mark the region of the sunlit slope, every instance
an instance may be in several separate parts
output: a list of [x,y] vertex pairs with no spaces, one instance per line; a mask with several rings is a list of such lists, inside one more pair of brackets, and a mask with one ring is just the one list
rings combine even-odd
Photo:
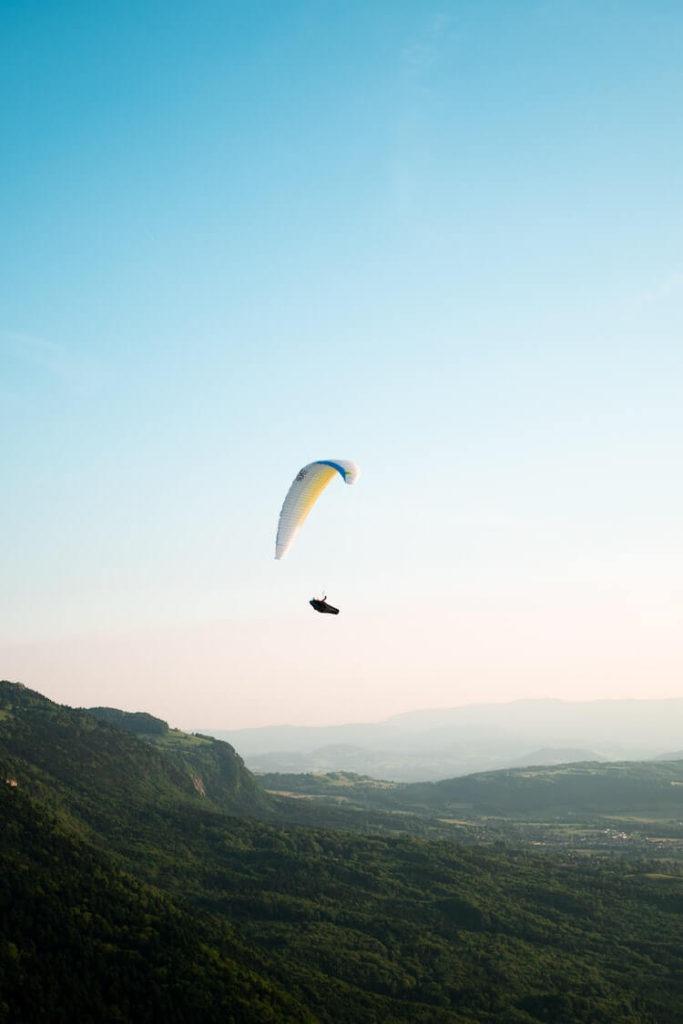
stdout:
[[177,729],[170,729],[166,722],[147,714],[126,712],[110,708],[89,708],[89,713],[119,729],[129,732],[156,748],[166,760],[190,778],[196,793],[207,798],[224,810],[235,813],[254,813],[266,811],[271,804],[265,792],[230,744],[212,737],[186,733]]
[[169,818],[192,808],[239,813],[259,812],[267,805],[268,798],[229,745],[213,740],[202,740],[169,730],[163,735],[141,736],[101,721],[87,711],[68,708],[54,703],[28,688],[0,681],[0,762],[6,774],[17,778],[23,792],[48,800],[60,813],[98,837],[124,841],[131,830],[139,826],[154,837],[169,828]]
[[121,812],[128,820],[149,807],[158,811],[167,806],[190,803],[199,799],[188,773],[165,759],[150,745],[125,732],[100,722],[90,714],[53,703],[30,689],[1,681],[0,686],[0,756],[9,773],[17,778],[22,791],[36,797],[44,795],[96,831],[103,832]]

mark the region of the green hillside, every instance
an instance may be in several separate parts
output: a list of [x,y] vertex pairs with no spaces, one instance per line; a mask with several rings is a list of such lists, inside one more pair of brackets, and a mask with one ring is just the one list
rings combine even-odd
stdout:
[[172,898],[118,869],[112,858],[81,839],[44,808],[16,788],[4,785],[0,790],[0,1021],[4,1024],[29,1024],[35,1020],[58,1024],[114,1024],[199,1021],[220,1024],[260,1024],[265,1021],[301,1023],[302,1010],[275,984],[259,974],[259,958],[239,941],[227,922],[201,917]]
[[440,814],[460,812],[478,816],[533,817],[568,815],[623,815],[645,813],[683,819],[683,761],[590,762],[496,770],[435,782],[405,784],[378,780],[348,772],[316,774],[270,773],[257,776],[262,785],[270,791],[312,796],[378,808]]
[[343,772],[304,775],[269,773],[257,777],[292,822],[392,833],[399,831],[432,839],[447,838],[466,843],[494,844],[507,841],[533,850],[562,852],[571,858],[616,855],[636,861],[655,858],[664,872],[672,864],[683,865],[683,762],[626,762],[618,763],[592,763],[501,770],[433,783],[403,785]]
[[167,723],[148,714],[125,712],[110,708],[89,708],[87,712],[99,720],[129,732],[146,741],[165,755],[166,761],[172,763],[189,777],[196,792],[228,812],[242,812],[247,813],[266,812],[272,804],[265,792],[229,743],[210,737],[169,728]]
[[664,813],[683,818],[683,762],[629,762],[612,763],[592,762],[546,767],[530,767],[482,773],[435,783],[415,784],[403,788],[400,792],[401,804],[446,810],[466,809],[479,814],[519,815],[560,814],[566,813],[585,814]]
[[201,796],[178,752],[9,684],[0,684],[0,767],[4,780],[0,877],[4,878],[0,941],[0,1000],[8,1024],[55,1021],[316,1021],[326,1024],[535,1024],[663,1024],[683,1021],[682,879],[654,877],[649,865],[591,864],[584,866],[524,853],[425,840],[275,824],[226,814],[210,796]]
[[128,712],[108,707],[95,707],[84,709],[99,720],[115,726],[123,730],[142,736],[162,736],[169,732],[168,723],[145,712]]

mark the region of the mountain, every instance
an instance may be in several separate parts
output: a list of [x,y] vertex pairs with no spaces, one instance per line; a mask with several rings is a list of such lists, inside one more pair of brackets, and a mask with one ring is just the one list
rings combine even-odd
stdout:
[[352,804],[357,807],[426,815],[460,815],[470,819],[498,817],[520,820],[530,819],[541,821],[604,816],[618,818],[637,815],[683,823],[683,760],[668,762],[572,762],[554,765],[529,766],[468,775],[440,781],[408,784],[382,781],[348,772],[296,774],[274,773],[259,776],[260,781],[270,791],[325,798],[330,801]]
[[[668,748],[677,749],[683,729],[683,700],[606,700],[590,702],[567,702],[556,700],[525,700],[502,704],[474,705],[395,716],[383,722],[322,727],[275,727],[235,730],[201,730],[236,745],[251,770],[271,772],[279,771],[346,770],[406,782],[438,779],[515,766],[533,750],[568,749],[590,752],[597,749],[606,760],[647,759]],[[323,763],[319,751],[326,751]]]
[[301,1021],[302,1010],[276,982],[259,974],[259,957],[236,936],[228,924],[189,909],[176,893],[162,892],[158,883],[181,864],[197,864],[197,856],[182,839],[181,821],[191,829],[195,813],[211,803],[199,795],[184,767],[124,730],[99,721],[89,713],[63,707],[22,686],[0,681],[0,797],[3,827],[0,831],[0,1023],[30,1024],[34,1021],[188,1021],[259,1023],[264,1020]]
[[199,734],[189,734],[177,729],[170,729],[167,723],[148,714],[125,712],[109,708],[91,708],[85,710],[100,721],[108,723],[133,734],[165,755],[165,759],[181,770],[191,781],[196,792],[228,812],[258,813],[268,810],[270,801],[250,771],[246,769],[242,760],[230,744],[212,737]]
[[5,1024],[147,1021],[333,1024],[642,1024],[683,1022],[680,922],[683,894],[680,877],[614,861],[590,863],[535,856],[519,849],[488,848],[393,835],[298,827],[229,813],[192,783],[184,733],[181,757],[170,745],[51,702],[29,690],[0,682],[0,809],[0,1020]]
[[683,820],[683,762],[653,762],[592,762],[521,768],[483,773],[431,783],[417,783],[394,788],[390,791],[376,790],[374,796],[379,801],[390,802],[405,808],[424,808],[441,813],[465,812],[476,815],[524,816],[531,815],[535,818],[570,814],[578,816],[585,815],[665,814]]
[[[129,715],[119,712],[116,726],[110,709],[94,711],[68,709],[53,703],[33,691],[0,682],[0,713],[4,750],[35,778],[37,786],[49,786],[69,794],[70,804],[78,796],[78,805],[73,811],[96,822],[106,821],[111,798],[125,788],[128,808],[142,807],[152,800],[156,804],[205,800],[225,810],[256,811],[264,808],[269,801],[261,788],[230,745],[209,737],[190,736],[177,730],[147,730],[151,722],[161,722],[147,715]],[[140,725],[146,730],[137,737],[132,725]],[[95,796],[91,785],[96,782],[98,788]]]

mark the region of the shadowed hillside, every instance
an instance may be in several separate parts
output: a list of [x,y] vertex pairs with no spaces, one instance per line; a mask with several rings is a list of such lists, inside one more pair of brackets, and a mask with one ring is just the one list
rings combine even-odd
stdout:
[[520,815],[573,814],[609,814],[643,812],[672,814],[683,818],[683,761],[675,762],[634,762],[608,763],[592,762],[553,766],[530,767],[477,774],[430,784],[414,784],[396,792],[403,804],[442,810],[466,809],[478,814]]
[[47,700],[27,689],[0,683],[0,764],[4,780],[0,877],[5,880],[1,910],[0,1003],[7,1024],[30,1024],[33,1020],[120,1022],[127,1020],[321,1021],[325,1024],[537,1024],[648,1024],[683,1021],[680,942],[683,901],[680,878],[662,880],[619,864],[576,865],[523,853],[409,838],[277,825],[227,815],[212,799],[197,792],[183,754]]
[[264,1021],[312,1022],[278,985],[258,974],[263,965],[224,922],[201,917],[169,896],[122,871],[111,857],[81,839],[75,829],[68,829],[62,819],[15,787],[0,787],[0,939],[0,1020],[5,1024],[108,1022],[200,1021],[221,1023],[260,1024]]
[[[339,824],[403,830],[432,837],[444,833],[444,825],[467,828],[460,838],[493,840],[504,837],[543,846],[550,837],[553,844],[608,850],[612,844],[599,838],[599,830],[616,829],[624,851],[634,854],[655,853],[664,858],[683,859],[683,761],[607,763],[595,762],[529,767],[476,774],[434,783],[400,784],[345,772],[317,774],[270,773],[259,776],[260,783],[271,793],[289,802],[288,813],[305,824],[317,819]],[[532,824],[554,826],[551,838],[547,829],[535,829]],[[559,831],[561,821],[568,827]]]

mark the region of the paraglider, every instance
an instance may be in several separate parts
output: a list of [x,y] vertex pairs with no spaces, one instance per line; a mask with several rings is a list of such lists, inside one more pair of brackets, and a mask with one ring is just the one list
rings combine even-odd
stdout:
[[312,599],[308,602],[317,612],[338,615],[340,610],[332,606],[327,603],[326,595],[321,599]]
[[[298,472],[287,493],[280,513],[276,541],[275,557],[278,561],[286,556],[307,517],[323,491],[337,474],[348,484],[354,484],[359,475],[359,468],[350,460],[319,460],[305,466]],[[308,601],[315,611],[324,614],[338,615],[340,610],[327,603],[326,594],[322,599],[314,598]]]
[[359,468],[350,460],[320,460],[306,465],[298,472],[287,493],[280,514],[277,533],[275,559],[282,559],[288,552],[307,517],[323,491],[337,474],[348,484],[353,484],[359,476]]

